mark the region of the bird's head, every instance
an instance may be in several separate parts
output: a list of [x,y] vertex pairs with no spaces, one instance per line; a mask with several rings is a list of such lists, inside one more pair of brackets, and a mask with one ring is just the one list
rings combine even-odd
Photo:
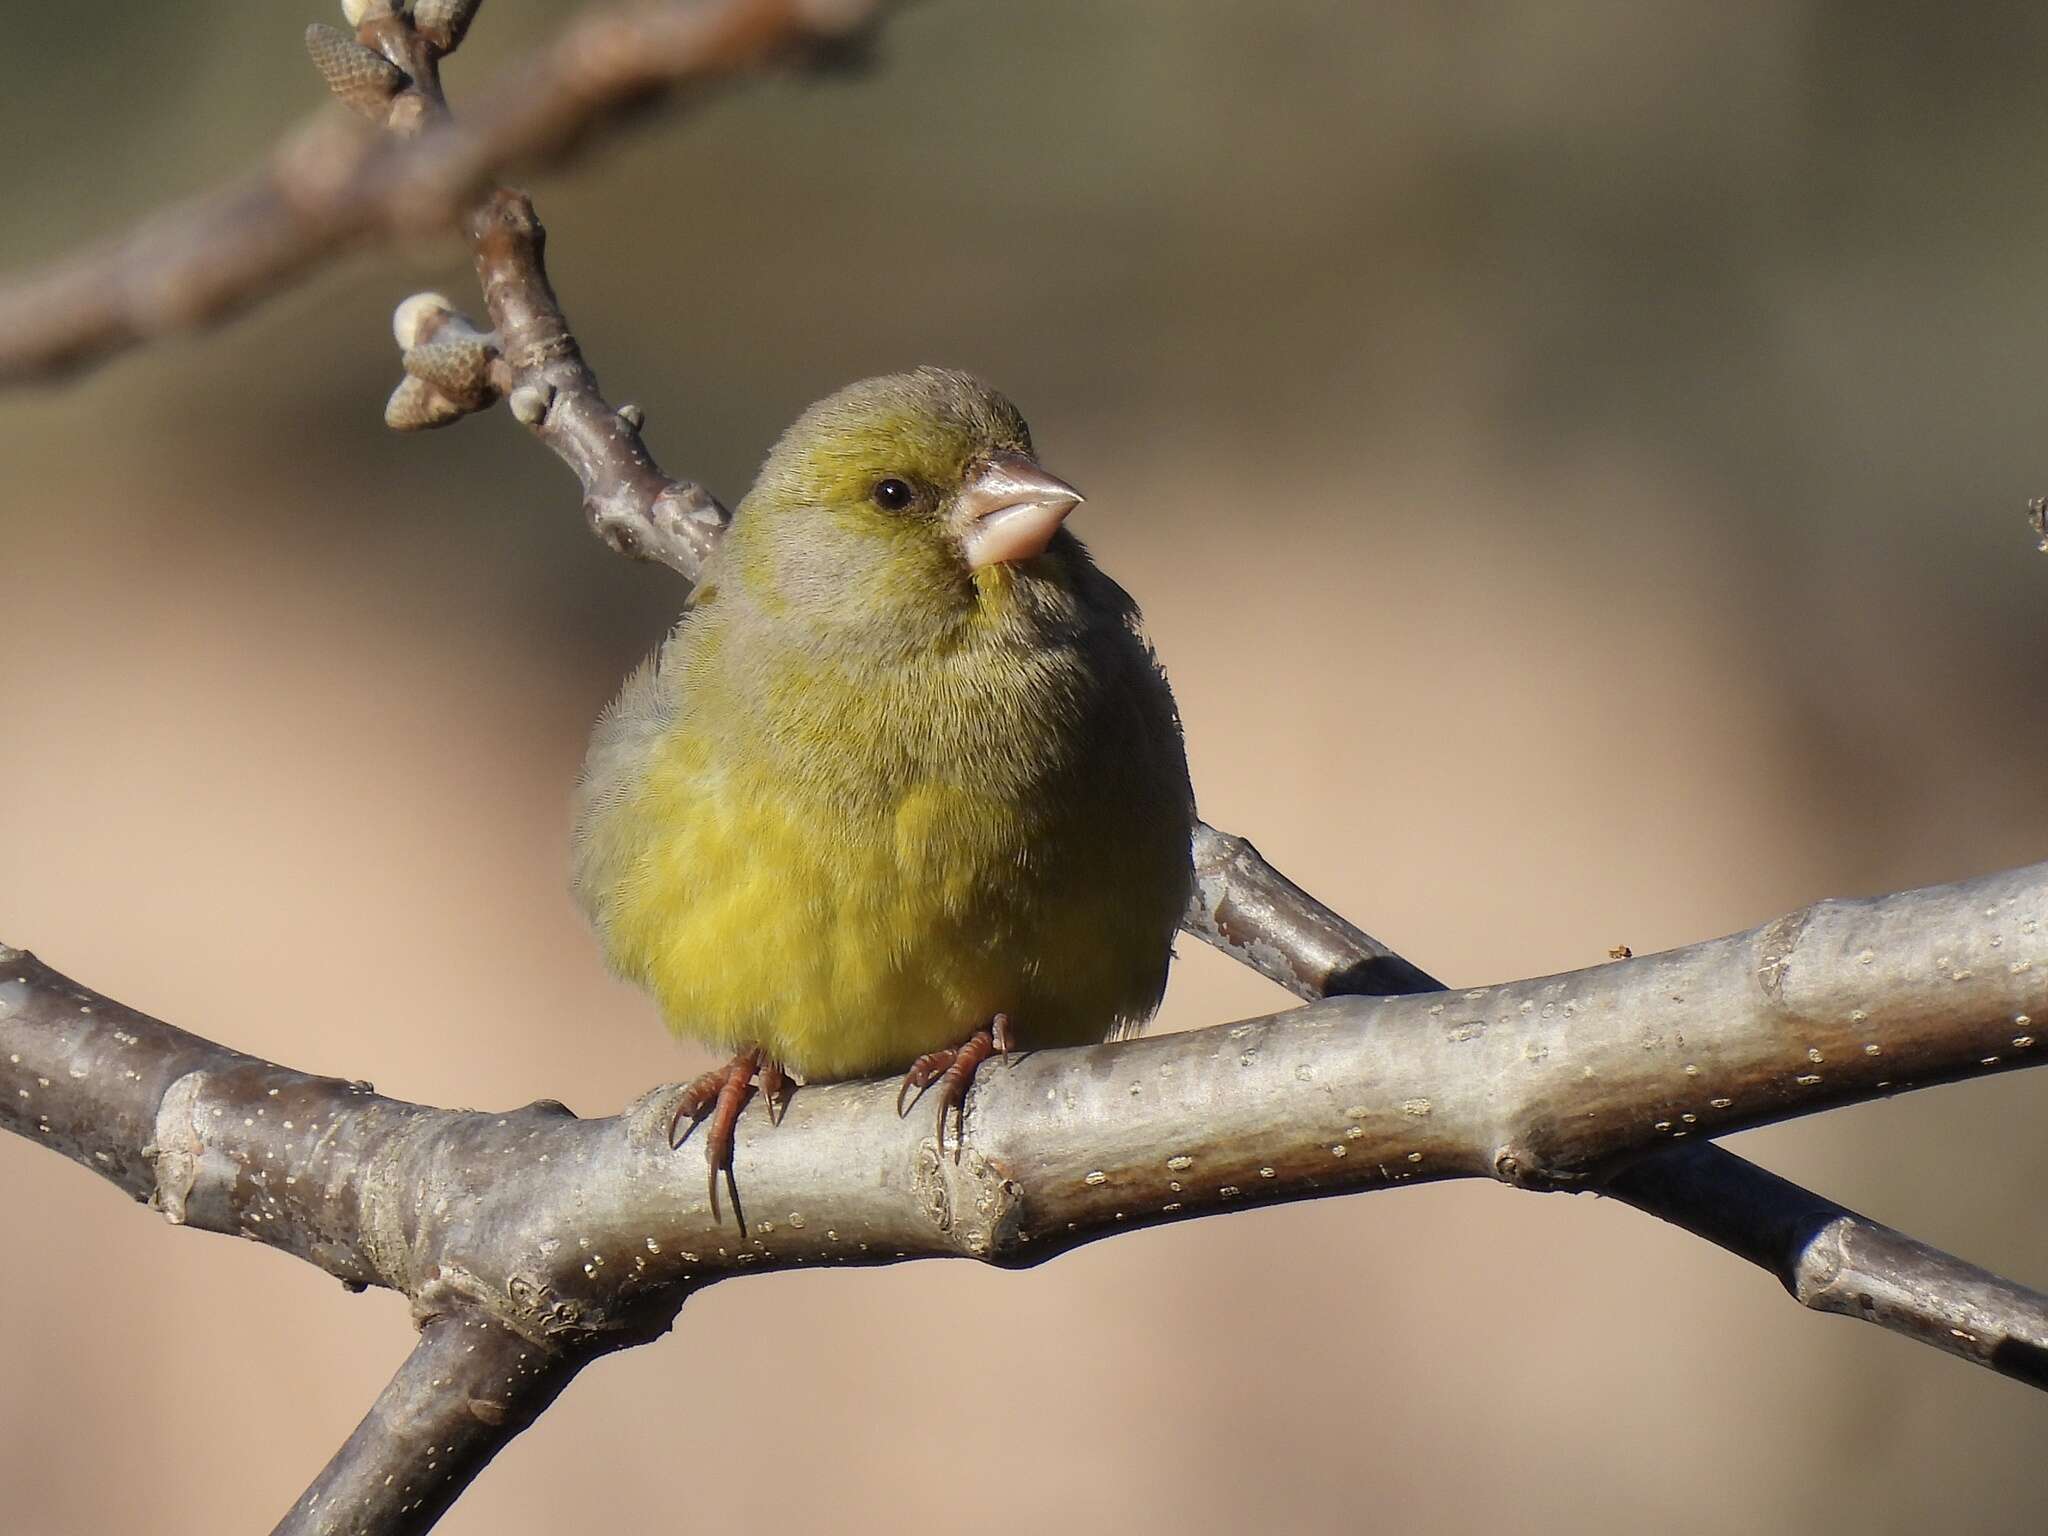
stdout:
[[913,623],[921,616],[939,620],[1012,595],[1020,572],[1037,585],[1060,587],[1086,557],[1061,524],[1082,496],[1036,463],[1027,423],[1012,403],[967,373],[927,367],[851,384],[809,408],[778,440],[737,513],[724,580],[740,579],[764,604],[799,608],[810,618]]

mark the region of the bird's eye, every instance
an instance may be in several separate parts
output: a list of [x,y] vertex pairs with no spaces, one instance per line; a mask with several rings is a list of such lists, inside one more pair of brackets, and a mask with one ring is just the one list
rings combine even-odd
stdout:
[[914,500],[915,493],[910,484],[901,478],[889,477],[878,481],[872,490],[872,497],[876,504],[885,509],[893,511],[905,508]]

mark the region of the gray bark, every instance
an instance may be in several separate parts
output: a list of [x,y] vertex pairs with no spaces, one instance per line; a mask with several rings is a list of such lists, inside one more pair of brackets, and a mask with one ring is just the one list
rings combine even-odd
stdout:
[[983,1074],[971,1100],[966,1145],[939,1146],[925,1117],[897,1118],[890,1082],[803,1088],[775,1130],[758,1105],[741,1118],[735,1163],[746,1228],[714,1218],[695,1157],[672,1153],[664,1134],[674,1089],[659,1089],[616,1118],[580,1120],[550,1103],[500,1114],[429,1109],[222,1050],[87,991],[17,951],[0,971],[0,1125],[44,1141],[184,1223],[266,1241],[352,1281],[403,1290],[424,1316],[470,1307],[534,1342],[638,1332],[690,1288],[745,1270],[955,1254],[1023,1266],[1104,1234],[1244,1206],[1456,1177],[1488,1177],[1535,1189],[1591,1188],[1633,1156],[1693,1139],[2039,1060],[2031,1019],[2048,1008],[2048,865],[1859,902],[1824,902],[1747,933],[1579,972],[1451,993],[1330,999],[1279,1015],[1084,1050],[1039,1052]]
[[[328,259],[368,241],[433,234],[453,226],[494,179],[557,161],[651,100],[666,99],[672,109],[698,102],[722,83],[845,44],[885,8],[882,0],[710,0],[594,8],[567,21],[554,43],[515,66],[461,123],[440,123],[403,144],[337,112],[290,131],[268,163],[237,181],[157,213],[132,230],[0,286],[0,386],[32,382],[83,370],[152,340],[218,323],[256,300],[285,288]],[[409,92],[396,103],[388,125],[410,132],[422,126]],[[380,50],[395,33],[385,18],[371,18],[355,34]],[[361,110],[362,77],[346,84],[318,57],[336,93]],[[460,41],[443,31],[422,38],[436,57]],[[248,40],[223,39],[222,47],[254,47]]]

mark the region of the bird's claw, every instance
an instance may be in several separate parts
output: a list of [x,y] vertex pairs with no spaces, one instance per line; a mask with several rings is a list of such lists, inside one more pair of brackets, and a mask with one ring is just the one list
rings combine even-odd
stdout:
[[906,1117],[909,1109],[918,1099],[926,1088],[952,1065],[957,1053],[956,1048],[942,1048],[924,1054],[915,1059],[905,1073],[899,1087],[897,1110],[900,1119]]
[[791,1091],[791,1080],[781,1062],[770,1059],[762,1063],[759,1074],[759,1085],[767,1106],[771,1126],[779,1126],[787,1111]]
[[719,1068],[702,1074],[684,1087],[678,1097],[669,1123],[667,1135],[672,1150],[679,1149],[710,1110],[727,1075],[727,1068]]
[[752,1092],[757,1073],[773,1124],[779,1124],[790,1098],[790,1078],[780,1062],[770,1059],[757,1047],[738,1053],[728,1064],[698,1076],[679,1094],[669,1127],[671,1149],[679,1148],[699,1123],[710,1117],[705,1149],[708,1168],[708,1198],[714,1221],[720,1220],[719,1177],[724,1174],[737,1218],[740,1207],[733,1171],[734,1135],[738,1118]]
[[912,1062],[899,1087],[897,1107],[901,1119],[929,1085],[937,1084],[936,1138],[941,1151],[945,1148],[948,1117],[953,1118],[955,1133],[953,1156],[958,1161],[964,1141],[965,1099],[979,1068],[992,1055],[1001,1055],[1009,1066],[1015,1042],[1008,1015],[996,1014],[988,1025],[957,1046],[926,1053]]

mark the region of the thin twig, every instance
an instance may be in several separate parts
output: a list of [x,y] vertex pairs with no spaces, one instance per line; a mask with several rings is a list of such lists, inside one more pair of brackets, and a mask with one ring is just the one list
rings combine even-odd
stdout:
[[578,15],[551,43],[499,81],[459,123],[434,124],[412,139],[394,139],[345,114],[328,114],[292,133],[263,169],[231,185],[158,213],[133,230],[0,288],[0,384],[26,382],[84,369],[138,344],[211,324],[288,285],[325,260],[366,240],[433,233],[451,227],[496,177],[551,162],[586,143],[594,131],[655,99],[694,104],[722,82],[845,40],[881,13],[885,0],[702,0],[698,2],[606,8]]
[[[461,219],[491,325],[483,332],[431,293],[402,304],[397,323],[406,375],[387,408],[386,420],[400,430],[445,425],[499,400],[579,477],[587,523],[616,552],[664,564],[694,584],[729,514],[704,487],[662,474],[640,437],[641,418],[633,408],[616,409],[605,398],[570,329],[545,269],[545,232],[526,193],[496,186],[483,194]],[[438,73],[448,45],[405,13],[380,13],[364,20],[353,45],[362,59],[391,66],[398,82],[380,112],[388,126],[398,133],[442,132],[452,122]]]
[[673,480],[657,468],[640,437],[638,415],[613,408],[604,398],[561,313],[543,264],[545,233],[526,194],[499,189],[469,221],[474,261],[502,352],[503,386],[521,420],[576,473],[583,490],[583,511],[590,528],[619,554],[661,563],[694,584],[729,515],[708,490],[694,482]]

